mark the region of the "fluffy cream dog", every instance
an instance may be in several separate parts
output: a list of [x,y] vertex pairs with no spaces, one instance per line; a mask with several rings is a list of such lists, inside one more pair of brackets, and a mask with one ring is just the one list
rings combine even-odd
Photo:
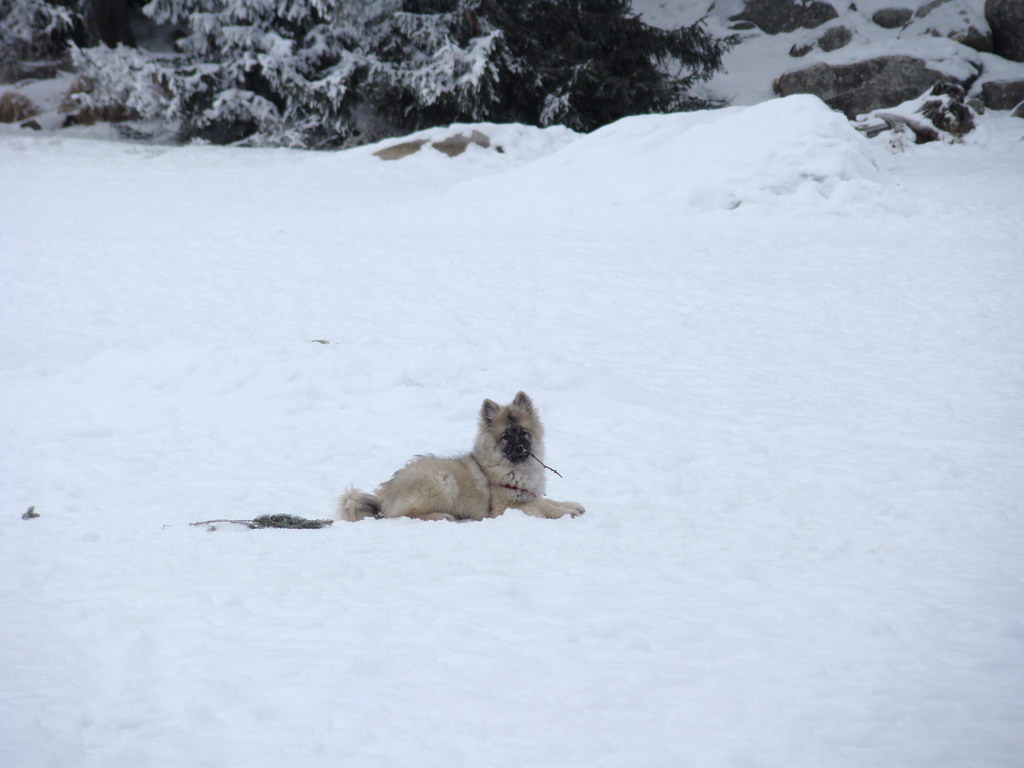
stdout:
[[556,518],[569,514],[575,517],[586,512],[577,502],[561,502],[544,498],[545,491],[543,429],[539,416],[529,396],[520,391],[509,405],[501,406],[487,398],[482,404],[477,438],[472,452],[455,458],[417,457],[371,494],[350,488],[341,498],[337,515],[341,520],[356,521],[366,518],[390,518],[402,516],[426,520],[467,521],[495,517],[510,508],[518,508],[530,516]]

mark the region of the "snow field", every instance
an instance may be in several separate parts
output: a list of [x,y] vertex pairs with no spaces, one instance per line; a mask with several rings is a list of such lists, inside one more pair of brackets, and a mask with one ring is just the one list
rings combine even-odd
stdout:
[[[804,97],[715,114],[633,118],[590,135],[486,125],[505,153],[473,147],[453,160],[430,150],[387,164],[366,148],[338,154],[145,146],[0,136],[3,207],[0,321],[0,563],[0,764],[16,766],[382,766],[1014,766],[1024,745],[1021,497],[1024,276],[1019,263],[1024,150],[1014,123],[991,119],[967,146],[925,146],[892,156]],[[282,512],[327,517],[345,484],[370,488],[418,452],[457,453],[470,447],[481,399],[509,400],[518,388],[532,394],[546,420],[551,497],[582,501],[587,516],[547,522],[512,513],[475,525],[373,520],[316,531],[201,530],[187,522]],[[43,517],[17,519],[31,503]]]

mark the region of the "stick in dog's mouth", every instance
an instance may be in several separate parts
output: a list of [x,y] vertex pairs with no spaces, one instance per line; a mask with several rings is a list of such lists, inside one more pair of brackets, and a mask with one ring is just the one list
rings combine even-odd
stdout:
[[551,467],[547,465],[543,462],[531,452],[529,455],[531,457],[544,467],[558,476],[564,479],[560,472]]

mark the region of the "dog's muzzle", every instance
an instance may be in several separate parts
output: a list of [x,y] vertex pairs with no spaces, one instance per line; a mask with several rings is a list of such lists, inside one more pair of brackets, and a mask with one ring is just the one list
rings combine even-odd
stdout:
[[502,434],[503,452],[506,458],[513,463],[519,463],[526,460],[530,456],[532,448],[530,434],[521,428],[510,428]]

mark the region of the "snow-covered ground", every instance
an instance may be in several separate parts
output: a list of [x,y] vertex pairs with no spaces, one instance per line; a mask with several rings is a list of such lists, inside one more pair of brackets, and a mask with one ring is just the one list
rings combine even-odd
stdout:
[[[869,142],[810,96],[712,113],[631,118],[584,137],[565,130],[479,125],[505,152],[473,147],[455,159],[429,149],[395,163],[374,158],[371,147],[336,153],[136,145],[7,131],[0,140],[0,762],[12,768],[238,766],[669,768],[725,766],[1019,767],[1024,748],[1024,161],[1023,122],[994,113],[959,147],[938,143],[890,153],[885,137]],[[369,521],[306,532],[190,527],[188,522],[283,512],[326,518],[346,484],[371,487],[416,453],[456,454],[470,447],[482,398],[508,401],[519,388],[531,393],[546,418],[551,497],[579,500],[589,511],[580,519],[539,520],[516,513],[475,524]]]

